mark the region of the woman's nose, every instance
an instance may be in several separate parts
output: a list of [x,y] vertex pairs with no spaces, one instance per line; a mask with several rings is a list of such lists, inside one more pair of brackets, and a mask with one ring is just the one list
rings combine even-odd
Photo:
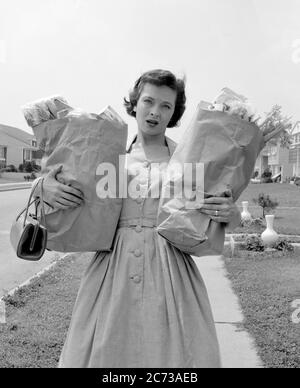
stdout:
[[150,116],[154,118],[158,118],[160,114],[158,109],[154,108],[153,108],[150,113]]

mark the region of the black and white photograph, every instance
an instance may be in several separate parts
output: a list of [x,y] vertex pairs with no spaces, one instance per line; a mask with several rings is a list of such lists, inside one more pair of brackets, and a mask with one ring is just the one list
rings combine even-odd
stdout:
[[300,362],[300,0],[0,0],[0,369],[98,369],[97,383],[134,385],[146,383],[201,383],[203,369],[299,369]]

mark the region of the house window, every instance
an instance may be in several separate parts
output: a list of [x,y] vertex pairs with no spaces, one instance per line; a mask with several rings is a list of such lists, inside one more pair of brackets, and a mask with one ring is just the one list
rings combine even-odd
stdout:
[[1,146],[0,147],[0,160],[5,161],[6,161],[7,149],[7,147]]
[[1,146],[0,147],[0,168],[2,168],[6,167],[7,159],[7,147]]
[[32,154],[31,156],[31,150],[25,149],[23,151],[23,158],[24,162],[27,161],[31,161],[32,157],[31,158]]
[[37,147],[37,141],[36,140],[32,140],[31,143],[32,147]]

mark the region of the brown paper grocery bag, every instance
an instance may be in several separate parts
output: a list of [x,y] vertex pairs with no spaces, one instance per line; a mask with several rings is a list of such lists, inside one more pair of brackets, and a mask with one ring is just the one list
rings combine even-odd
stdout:
[[48,241],[47,248],[53,250],[61,252],[76,252],[106,250],[110,250],[113,240],[121,211],[122,203],[118,185],[116,189],[117,198],[99,198],[97,191],[97,186],[104,175],[97,175],[98,166],[104,163],[108,163],[115,167],[118,176],[124,172],[119,170],[119,157],[126,154],[127,132],[127,126],[111,107],[107,107],[100,115],[76,111],[72,112],[66,117],[43,122],[33,128],[39,146],[45,153],[42,162],[42,175],[47,174],[50,170],[63,165],[62,172],[56,176],[58,181],[77,188],[84,193],[84,203],[81,207],[64,210],[58,210],[48,207],[46,213],[46,224],[48,232]]
[[[177,147],[170,161],[169,166],[175,163],[183,164],[190,163],[194,165],[198,163],[203,164],[203,198],[218,196],[226,196],[228,192],[232,192],[233,200],[237,200],[250,181],[258,154],[263,147],[263,135],[258,126],[237,116],[217,111],[211,111],[206,104],[200,104],[192,121]],[[193,210],[185,197],[178,200],[162,196],[158,213],[158,233],[179,249],[198,256],[210,254],[221,254],[224,246],[225,230],[225,225],[214,222],[207,216],[200,213],[197,209],[201,208],[201,203],[196,203]],[[172,183],[166,173],[166,180],[163,186],[169,187]]]

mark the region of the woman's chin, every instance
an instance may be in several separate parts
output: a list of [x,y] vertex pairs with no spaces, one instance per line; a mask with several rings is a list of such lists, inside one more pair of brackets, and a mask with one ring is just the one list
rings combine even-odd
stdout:
[[152,127],[149,126],[141,128],[141,132],[145,135],[149,135],[150,136],[164,134],[166,130],[162,130],[161,128],[157,127]]

